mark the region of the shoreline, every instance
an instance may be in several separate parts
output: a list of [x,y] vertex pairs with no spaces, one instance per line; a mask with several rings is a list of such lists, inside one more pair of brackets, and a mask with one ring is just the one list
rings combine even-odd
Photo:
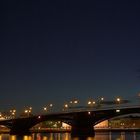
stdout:
[[[140,132],[140,128],[97,128],[93,130],[96,132]],[[71,133],[71,130],[69,129],[46,129],[48,130],[44,129],[46,130],[42,129],[44,130],[31,130],[30,133]],[[8,134],[11,132],[8,130],[0,130],[0,134]]]
[[97,128],[93,130],[96,132],[130,132],[128,131],[135,132],[133,131],[137,132],[140,132],[140,128]]

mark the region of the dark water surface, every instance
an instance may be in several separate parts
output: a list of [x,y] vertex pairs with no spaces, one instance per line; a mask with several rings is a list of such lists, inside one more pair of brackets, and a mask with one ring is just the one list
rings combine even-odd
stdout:
[[94,137],[71,137],[70,133],[39,133],[28,135],[21,136],[5,134],[0,134],[0,140],[140,140],[140,132],[105,132],[103,133],[96,133]]

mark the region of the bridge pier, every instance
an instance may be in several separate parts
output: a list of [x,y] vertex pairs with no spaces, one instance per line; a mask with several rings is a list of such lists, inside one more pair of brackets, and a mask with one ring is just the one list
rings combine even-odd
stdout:
[[10,132],[11,135],[27,135],[32,133],[28,130],[20,128],[21,129],[11,129]]
[[82,115],[78,116],[80,115],[76,116],[77,117],[73,120],[71,134],[73,136],[94,136],[95,134],[95,132],[93,126],[93,119],[92,121],[91,116],[87,116],[87,113],[86,115]]
[[31,134],[30,129],[34,124],[37,124],[35,123],[39,120],[35,118],[35,117],[33,118],[20,118],[12,120],[11,123],[12,125],[10,127],[10,134],[21,135],[26,135]]
[[95,134],[93,127],[93,125],[91,124],[86,124],[80,123],[82,124],[77,124],[72,126],[72,128],[71,135],[74,136],[87,136],[85,135],[90,136],[94,136]]

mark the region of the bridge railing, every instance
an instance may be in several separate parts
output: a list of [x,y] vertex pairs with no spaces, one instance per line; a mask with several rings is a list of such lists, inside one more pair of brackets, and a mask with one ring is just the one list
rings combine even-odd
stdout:
[[117,106],[103,107],[99,107],[95,108],[97,107],[92,107],[78,108],[73,108],[61,111],[53,112],[49,112],[45,114],[43,114],[41,115],[46,115],[46,114],[51,115],[59,114],[68,113],[81,112],[88,111],[86,112],[90,111],[94,111],[107,110],[119,109],[132,108],[140,108],[140,105],[132,105],[134,106],[130,105],[120,105],[122,106],[117,105]]

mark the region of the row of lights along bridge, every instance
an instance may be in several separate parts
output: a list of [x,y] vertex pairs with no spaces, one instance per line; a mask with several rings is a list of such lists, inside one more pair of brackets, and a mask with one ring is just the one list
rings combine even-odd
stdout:
[[[80,101],[76,99],[77,100],[72,100],[64,104],[63,105],[63,106],[61,110],[62,111],[69,111],[69,109],[77,109],[78,105]],[[88,107],[86,108],[91,107],[89,108],[94,107],[92,108],[96,107],[94,108],[98,107],[98,108],[103,106],[100,106],[106,102],[102,96],[100,99],[96,101],[91,99],[92,100],[88,100],[85,107]],[[10,111],[6,112],[0,112],[0,120],[5,119],[7,119],[16,118],[17,110],[15,109],[10,109]],[[24,109],[23,110],[18,117],[28,117],[33,115],[33,111],[32,113],[33,108],[31,107],[32,106],[28,107]],[[50,103],[49,105],[43,107],[42,110],[42,114],[45,113],[52,113],[53,111],[54,104]],[[114,101],[109,101],[115,104],[113,105],[117,105],[121,104],[121,100],[122,102],[121,98],[117,97]]]

